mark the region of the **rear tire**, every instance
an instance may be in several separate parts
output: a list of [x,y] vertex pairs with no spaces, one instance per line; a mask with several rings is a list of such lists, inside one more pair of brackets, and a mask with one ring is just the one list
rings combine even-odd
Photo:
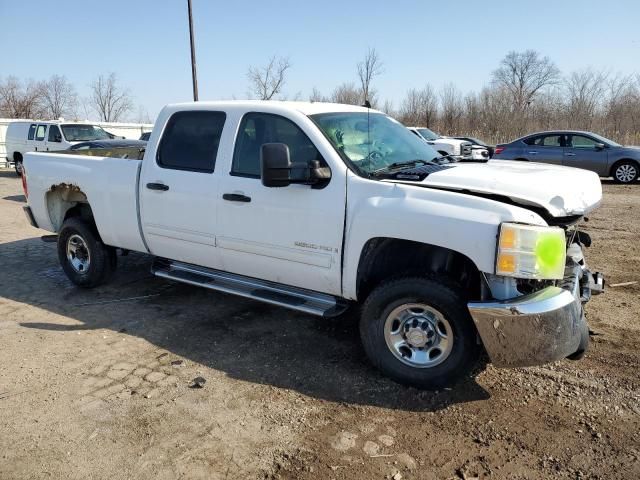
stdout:
[[630,160],[626,160],[618,163],[614,166],[612,170],[612,174],[613,178],[616,183],[625,184],[633,183],[637,180],[640,173],[640,166],[635,162]]
[[477,341],[477,333],[469,313],[466,300],[460,288],[433,279],[421,277],[406,277],[383,283],[371,293],[364,304],[360,325],[360,332],[365,351],[372,364],[384,374],[397,382],[423,389],[434,389],[455,383],[472,371],[477,362],[481,349]]
[[23,165],[23,161],[22,156],[18,153],[14,153],[14,168],[16,173],[18,177],[22,177]]
[[117,257],[115,249],[103,244],[94,228],[75,216],[65,221],[58,236],[58,255],[60,263],[66,275],[75,285],[85,288],[93,288],[106,282],[117,268]]

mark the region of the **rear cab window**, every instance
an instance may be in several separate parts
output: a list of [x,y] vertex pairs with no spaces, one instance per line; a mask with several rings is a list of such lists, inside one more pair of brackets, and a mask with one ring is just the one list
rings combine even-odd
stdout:
[[226,113],[217,111],[183,111],[175,113],[170,117],[162,137],[157,153],[156,160],[158,165],[162,168],[208,173],[214,172],[218,149],[226,118]]
[[231,175],[253,178],[261,178],[260,160],[261,148],[264,143],[285,143],[289,148],[291,163],[300,162],[308,163],[313,160],[324,162],[318,150],[305,133],[292,121],[279,115],[265,113],[251,112],[244,115],[240,123],[232,162]]

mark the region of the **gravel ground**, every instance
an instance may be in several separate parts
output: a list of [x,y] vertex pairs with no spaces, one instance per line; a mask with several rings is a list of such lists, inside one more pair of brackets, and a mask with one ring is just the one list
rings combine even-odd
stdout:
[[[268,478],[297,479],[442,479],[505,478],[640,479],[640,409],[639,346],[640,284],[614,288],[591,301],[586,311],[593,334],[591,348],[584,360],[516,370],[488,368],[454,388],[429,393],[399,386],[382,377],[368,365],[358,340],[355,315],[339,320],[323,320],[250,301],[156,279],[149,275],[150,257],[134,254],[120,258],[120,268],[112,283],[91,291],[77,289],[66,279],[57,262],[55,244],[27,224],[21,209],[24,199],[19,181],[10,170],[0,172],[0,478],[136,479],[223,479]],[[590,266],[605,273],[610,283],[640,281],[640,185],[620,186],[605,182],[604,203],[584,226],[595,242],[587,253]],[[190,388],[191,381],[200,375],[207,381],[202,388]]]

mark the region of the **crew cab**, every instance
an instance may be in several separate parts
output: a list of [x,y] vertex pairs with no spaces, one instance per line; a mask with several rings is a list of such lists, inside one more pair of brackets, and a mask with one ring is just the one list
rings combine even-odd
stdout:
[[449,156],[459,161],[468,161],[487,160],[490,156],[489,149],[485,146],[477,144],[468,140],[442,136],[426,127],[408,127],[410,131],[430,145],[443,156]]
[[237,295],[323,317],[337,317],[351,306],[361,306],[360,331],[365,353],[377,368],[398,382],[422,388],[440,388],[470,374],[484,349],[496,366],[528,366],[582,355],[589,341],[583,306],[593,293],[603,291],[603,275],[589,271],[582,252],[591,239],[579,229],[581,218],[601,203],[601,185],[595,173],[560,166],[489,160],[483,163],[451,163],[398,122],[380,112],[362,107],[321,103],[234,101],[185,103],[166,106],[159,115],[142,159],[39,153],[27,153],[24,164],[25,212],[33,226],[58,234],[58,258],[69,280],[81,287],[95,287],[107,281],[116,268],[118,251],[136,251],[153,255],[152,272],[159,277]]

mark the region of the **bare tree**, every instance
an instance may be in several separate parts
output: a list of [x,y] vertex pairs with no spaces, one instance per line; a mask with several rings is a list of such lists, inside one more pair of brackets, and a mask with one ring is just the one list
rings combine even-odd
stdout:
[[400,115],[403,121],[407,124],[421,126],[432,127],[436,120],[438,112],[437,98],[431,85],[426,85],[422,90],[410,89],[403,101],[400,110]]
[[343,83],[334,89],[330,98],[332,102],[337,103],[356,105],[361,104],[361,94],[360,92],[353,83]]
[[459,132],[461,121],[463,114],[463,104],[462,102],[461,93],[453,83],[449,83],[443,87],[440,93],[441,110],[440,114],[441,126],[442,131],[446,134],[455,134]]
[[553,62],[547,57],[543,57],[537,52],[533,50],[522,52],[510,51],[501,62],[499,68],[492,73],[493,80],[495,84],[506,89],[511,95],[515,109],[522,111],[531,103],[539,92],[546,87],[558,83],[560,76],[560,72]]
[[590,68],[573,72],[566,78],[564,83],[567,102],[567,114],[569,122],[573,128],[591,129],[595,116],[601,104],[603,95],[606,87],[605,81],[607,77],[604,73],[595,71]]
[[314,88],[309,96],[309,101],[312,102],[321,102],[328,101],[328,100],[316,87],[312,87]]
[[247,77],[250,83],[250,94],[262,100],[270,100],[280,93],[285,84],[286,76],[286,72],[292,67],[288,57],[279,57],[273,56],[269,61],[267,65],[263,67],[249,67],[247,73]]
[[369,48],[363,60],[357,64],[357,73],[359,78],[362,98],[362,102],[369,100],[373,105],[373,99],[375,95],[371,88],[371,84],[373,79],[383,73],[383,64],[376,50],[372,48]]
[[0,83],[0,116],[7,118],[43,118],[45,114],[42,103],[42,85],[31,80],[24,84],[16,77],[10,76]]
[[77,95],[74,86],[67,81],[66,77],[57,75],[53,75],[49,80],[42,82],[41,86],[42,90],[42,100],[47,116],[52,119],[57,119],[65,115],[75,116],[77,107]]
[[112,73],[107,76],[101,75],[90,85],[91,91],[91,100],[92,106],[98,115],[101,121],[110,122],[116,122],[122,119],[123,116],[133,109],[133,103],[128,91],[118,86],[116,74]]

